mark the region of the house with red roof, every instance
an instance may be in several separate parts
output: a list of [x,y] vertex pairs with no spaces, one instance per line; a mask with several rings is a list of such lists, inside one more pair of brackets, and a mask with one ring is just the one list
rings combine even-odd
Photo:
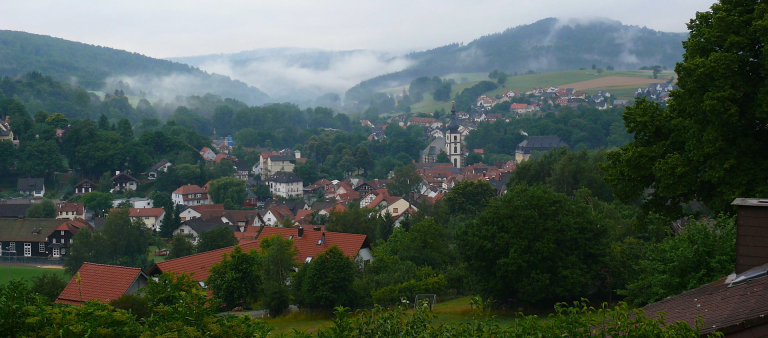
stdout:
[[196,205],[190,206],[185,209],[181,210],[180,217],[181,221],[184,221],[196,218],[201,217],[206,210],[219,210],[223,211],[224,209],[223,204],[204,204],[202,205]]
[[57,219],[66,219],[73,220],[76,218],[84,218],[84,205],[81,203],[70,203],[61,202],[55,204],[56,216]]
[[[298,252],[296,258],[299,264],[311,262],[312,259],[332,246],[336,246],[348,257],[360,262],[369,261],[373,259],[370,242],[365,235],[341,233],[322,231],[319,226],[317,231],[300,228],[283,228],[264,226],[266,227],[252,227],[243,233],[236,233],[243,251],[260,250],[260,241],[264,238],[276,235],[293,240]],[[202,282],[207,280],[211,266],[221,261],[224,255],[232,252],[235,246],[224,248],[156,263],[149,271],[150,276],[170,272],[191,274],[193,279]]]
[[216,155],[211,149],[207,147],[203,147],[200,151],[200,155],[202,156],[204,160],[208,161],[212,161],[215,159]]
[[71,279],[59,296],[55,302],[60,304],[77,305],[81,305],[88,301],[97,301],[103,303],[107,303],[120,297],[127,294],[137,294],[138,290],[148,285],[148,276],[139,268],[126,267],[91,263],[86,262]]
[[208,187],[200,187],[196,185],[185,185],[172,192],[171,196],[172,200],[175,205],[180,204],[190,206],[209,204],[211,203],[208,196]]
[[163,218],[165,211],[163,208],[130,208],[128,217],[132,220],[139,220],[144,223],[146,227],[154,231],[159,231],[162,224]]

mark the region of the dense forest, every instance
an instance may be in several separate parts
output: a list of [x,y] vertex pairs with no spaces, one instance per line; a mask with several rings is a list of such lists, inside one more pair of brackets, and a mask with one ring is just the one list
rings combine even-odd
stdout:
[[466,44],[452,44],[425,51],[408,54],[408,58],[415,60],[416,64],[402,71],[379,76],[362,82],[347,91],[345,102],[364,101],[378,90],[406,84],[413,79],[424,76],[441,76],[453,73],[476,72],[486,72],[495,69],[511,74],[521,74],[529,71],[542,72],[577,69],[593,64],[611,65],[617,69],[636,69],[647,64],[658,64],[671,68],[682,59],[683,50],[681,42],[687,38],[687,33],[665,33],[642,27],[621,25],[618,21],[598,20],[587,23],[573,23],[554,18],[547,18],[529,25],[523,25],[508,29],[503,32],[484,36]]
[[0,31],[0,76],[14,76],[34,71],[48,75],[59,81],[67,83],[74,82],[89,90],[100,90],[109,82],[115,82],[124,77],[130,78],[143,87],[134,88],[150,94],[155,91],[159,96],[169,84],[159,79],[175,79],[174,92],[179,95],[202,95],[208,93],[234,98],[252,104],[262,104],[270,98],[258,89],[228,77],[215,74],[210,74],[184,64],[148,57],[140,54],[99,46],[90,45],[46,36],[14,31]]

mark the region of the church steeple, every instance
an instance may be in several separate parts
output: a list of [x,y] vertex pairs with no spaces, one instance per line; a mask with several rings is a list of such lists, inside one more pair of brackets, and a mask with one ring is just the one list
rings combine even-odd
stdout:
[[464,159],[462,155],[461,144],[461,134],[458,130],[459,128],[459,124],[457,120],[455,107],[455,103],[454,101],[451,111],[451,118],[446,135],[445,151],[454,167],[459,168],[463,167],[464,163]]
[[451,113],[451,120],[448,126],[449,131],[458,131],[459,125],[456,116],[455,103],[454,101],[452,106]]

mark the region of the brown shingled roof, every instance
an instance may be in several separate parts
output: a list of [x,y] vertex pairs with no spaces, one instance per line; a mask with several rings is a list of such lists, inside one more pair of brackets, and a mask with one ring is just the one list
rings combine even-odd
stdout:
[[[665,322],[670,323],[677,321],[684,321],[693,327],[695,321],[698,315],[702,315],[705,324],[700,333],[705,334],[718,331],[727,333],[738,331],[751,327],[768,323],[768,278],[763,277],[749,280],[744,284],[732,286],[728,277],[724,277],[716,281],[648,305],[643,308],[649,317],[654,317],[658,311],[666,311]],[[768,269],[768,264],[756,268]]]
[[[85,262],[59,296],[55,303],[60,303],[74,305],[79,305],[87,301],[91,301],[96,300],[100,302],[105,303],[118,298],[127,293],[132,284],[142,275],[146,276],[140,268],[136,268],[108,265],[91,263]],[[81,279],[78,284],[77,278]]]

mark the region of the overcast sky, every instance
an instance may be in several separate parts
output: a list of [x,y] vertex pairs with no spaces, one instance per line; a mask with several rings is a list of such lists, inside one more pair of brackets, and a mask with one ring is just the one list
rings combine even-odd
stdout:
[[277,0],[217,1],[187,0],[183,1],[143,0],[120,1],[0,0],[0,29],[23,31],[136,52],[158,58],[235,52],[260,48],[279,47],[298,47],[342,50],[349,49],[373,49],[399,52],[432,48],[454,42],[467,43],[480,36],[502,31],[507,28],[531,23],[547,17],[570,18],[587,18],[602,17],[618,20],[625,24],[643,26],[661,31],[684,32],[689,21],[697,11],[706,11],[714,2],[705,0],[551,0],[547,1],[475,0],[468,1],[436,0],[419,1],[411,0]]

